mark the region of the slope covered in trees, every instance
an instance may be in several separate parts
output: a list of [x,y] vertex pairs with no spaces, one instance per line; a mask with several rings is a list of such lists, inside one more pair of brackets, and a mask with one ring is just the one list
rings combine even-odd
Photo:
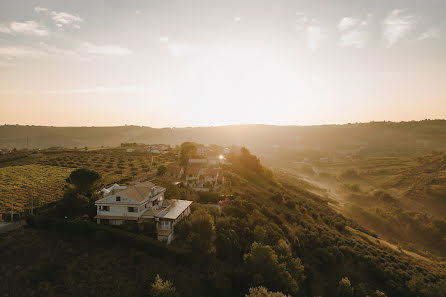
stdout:
[[[391,249],[370,238],[366,230],[332,210],[322,198],[305,190],[290,179],[274,175],[260,164],[260,160],[245,149],[227,158],[231,163],[224,168],[228,183],[225,190],[232,194],[223,197],[219,207],[199,203],[197,196],[192,214],[176,228],[177,236],[173,246],[167,247],[129,225],[121,228],[96,225],[88,221],[70,221],[49,217],[37,217],[29,221],[32,227],[1,235],[0,248],[0,287],[5,288],[6,296],[87,296],[154,296],[153,286],[179,296],[263,296],[267,294],[298,296],[336,296],[340,292],[356,296],[380,296],[377,292],[390,296],[445,296],[445,264],[417,259]],[[157,279],[158,274],[164,281]]]

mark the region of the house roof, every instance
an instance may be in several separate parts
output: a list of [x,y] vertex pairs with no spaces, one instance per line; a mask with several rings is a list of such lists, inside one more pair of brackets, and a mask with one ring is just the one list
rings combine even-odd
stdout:
[[122,190],[127,188],[127,186],[121,186],[115,183],[114,185],[108,188],[104,188],[100,191],[103,192],[105,194],[109,194],[111,192],[115,190]]
[[207,163],[207,159],[205,158],[196,158],[192,159],[189,159],[189,163]]
[[155,185],[149,181],[145,182],[139,183],[132,186],[130,186],[126,189],[118,191],[114,194],[120,194],[133,200],[139,202],[143,201],[150,194],[152,189],[155,188],[156,194],[165,190],[165,188],[161,187]]
[[156,216],[162,211],[164,210],[162,209],[148,209],[142,214],[141,218],[145,218],[147,217],[152,218]]
[[220,170],[221,169],[213,168],[205,168],[203,174],[204,176],[208,176],[215,177],[219,174]]
[[168,173],[177,175],[181,173],[181,171],[183,168],[179,166],[170,166],[166,168]]
[[186,175],[191,175],[195,176],[199,175],[202,169],[201,167],[193,166],[186,168]]
[[189,207],[192,202],[193,201],[183,200],[170,200],[170,206],[166,209],[160,213],[155,216],[157,217],[167,219],[175,220],[176,219]]

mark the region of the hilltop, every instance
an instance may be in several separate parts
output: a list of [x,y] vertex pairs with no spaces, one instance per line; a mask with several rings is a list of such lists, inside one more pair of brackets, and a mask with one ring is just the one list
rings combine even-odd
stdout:
[[179,128],[156,128],[132,126],[110,127],[58,127],[7,125],[0,126],[0,148],[26,148],[28,143],[29,148],[70,147],[88,147],[117,146],[123,143],[163,143],[174,145],[189,141],[205,144],[214,144],[227,146],[236,145],[244,145],[257,152],[271,151],[279,149],[283,152],[289,152],[305,150],[315,150],[325,152],[332,152],[341,150],[360,150],[364,152],[379,155],[387,154],[412,155],[435,150],[443,150],[446,146],[446,120],[426,120],[407,122],[377,122],[337,125],[305,126],[240,125],[213,127]]

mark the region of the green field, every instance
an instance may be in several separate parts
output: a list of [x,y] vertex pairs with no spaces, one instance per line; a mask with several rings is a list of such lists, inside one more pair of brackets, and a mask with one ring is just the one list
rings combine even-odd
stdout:
[[65,180],[71,172],[71,169],[56,166],[52,166],[32,164],[21,166],[12,166],[0,168],[0,212],[11,211],[12,203],[14,206],[14,212],[21,212],[31,207],[33,199],[35,207],[51,202],[55,201],[61,198],[63,194],[63,188],[65,184]]
[[10,212],[14,202],[14,212],[18,213],[30,208],[34,200],[34,207],[59,200],[63,195],[65,180],[73,170],[80,168],[86,168],[96,171],[101,174],[100,186],[115,183],[124,183],[155,175],[159,165],[166,164],[174,161],[176,156],[174,152],[163,154],[153,155],[149,153],[140,151],[130,153],[118,148],[118,149],[71,150],[29,152],[11,154],[10,158],[0,161],[0,212]]

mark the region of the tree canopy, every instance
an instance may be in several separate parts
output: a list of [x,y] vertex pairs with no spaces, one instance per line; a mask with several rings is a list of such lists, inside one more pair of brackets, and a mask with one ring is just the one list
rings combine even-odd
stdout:
[[101,175],[95,171],[89,169],[83,168],[79,169],[77,169],[71,172],[71,173],[67,179],[67,182],[74,185],[79,192],[83,194],[90,194],[91,189],[96,182],[101,178]]
[[176,291],[176,289],[173,285],[169,280],[163,281],[163,280],[158,274],[155,279],[155,281],[152,285],[150,292],[150,296],[153,297],[179,297],[179,295]]

